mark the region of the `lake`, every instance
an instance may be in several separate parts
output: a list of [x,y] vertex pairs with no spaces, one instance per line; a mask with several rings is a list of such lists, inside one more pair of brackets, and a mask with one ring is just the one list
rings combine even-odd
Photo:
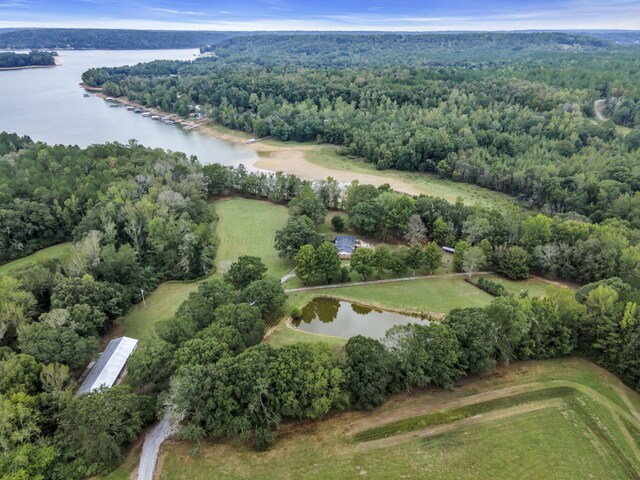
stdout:
[[292,322],[293,326],[302,331],[319,334],[348,338],[361,335],[376,339],[384,338],[386,331],[396,325],[404,325],[414,323],[428,323],[420,318],[372,308],[368,306],[330,298],[316,298],[310,302],[302,309],[301,318]]
[[85,147],[92,144],[116,141],[126,144],[130,138],[145,146],[183,152],[189,155],[196,155],[202,164],[216,162],[228,165],[251,164],[257,159],[256,153],[245,146],[231,143],[192,131],[184,131],[180,125],[167,125],[135,114],[123,108],[110,108],[108,103],[96,96],[84,97],[85,90],[79,86],[82,73],[92,67],[129,65],[160,59],[186,60],[194,58],[197,49],[184,50],[78,51],[60,51],[58,56],[63,65],[52,68],[46,68],[0,71],[0,130],[29,136],[35,141],[41,141],[51,144],[70,144]]

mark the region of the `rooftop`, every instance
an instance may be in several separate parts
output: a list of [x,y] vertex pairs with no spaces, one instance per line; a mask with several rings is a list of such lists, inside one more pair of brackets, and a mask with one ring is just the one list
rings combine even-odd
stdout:
[[97,389],[102,386],[110,387],[114,385],[124,367],[126,362],[137,346],[138,340],[127,337],[120,337],[110,341],[106,348],[94,365],[78,390],[76,394],[78,396]]

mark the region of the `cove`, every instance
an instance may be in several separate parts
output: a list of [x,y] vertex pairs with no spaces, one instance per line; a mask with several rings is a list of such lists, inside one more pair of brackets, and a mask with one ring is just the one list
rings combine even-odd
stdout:
[[183,152],[188,156],[195,155],[202,164],[217,163],[228,165],[243,164],[248,167],[258,158],[256,152],[246,146],[229,142],[193,131],[184,131],[180,125],[168,125],[135,114],[123,108],[110,108],[109,104],[94,94],[84,97],[85,91],[79,84],[83,72],[93,67],[103,67],[129,65],[161,59],[193,60],[196,49],[183,50],[125,50],[111,51],[89,50],[73,51],[61,50],[58,57],[62,64],[55,67],[4,71],[0,72],[0,130],[30,136],[33,140],[53,144],[77,145],[81,147],[108,142],[119,142],[125,144],[132,139],[147,147]]
[[292,325],[299,330],[311,333],[334,336],[345,338],[361,335],[376,339],[384,338],[386,331],[396,325],[405,325],[415,323],[421,323],[426,324],[427,322],[417,317],[376,309],[368,306],[337,299],[321,297],[313,300],[306,305],[302,310],[300,319],[293,320]]

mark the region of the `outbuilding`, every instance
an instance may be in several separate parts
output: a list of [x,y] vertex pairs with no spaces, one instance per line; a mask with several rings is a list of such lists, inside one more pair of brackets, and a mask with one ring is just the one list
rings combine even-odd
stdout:
[[76,397],[97,389],[102,386],[111,387],[116,383],[122,372],[128,359],[137,347],[138,340],[123,336],[110,341],[106,348],[92,367],[76,393]]
[[346,260],[350,259],[353,253],[357,247],[357,242],[355,237],[347,235],[339,235],[335,238],[334,242],[338,250],[339,259]]
[[447,253],[453,254],[455,253],[455,249],[451,247],[445,246],[444,247],[443,245],[442,250]]

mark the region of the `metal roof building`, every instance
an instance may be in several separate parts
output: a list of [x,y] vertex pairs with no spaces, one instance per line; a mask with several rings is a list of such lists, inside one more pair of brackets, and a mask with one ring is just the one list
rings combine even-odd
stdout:
[[355,250],[356,248],[356,241],[355,237],[347,235],[338,235],[335,239],[335,244],[338,250],[339,256],[342,259],[349,259]]
[[76,396],[95,390],[102,386],[110,387],[115,384],[125,365],[128,359],[137,346],[138,340],[127,337],[120,337],[110,341],[106,348],[94,365],[78,390]]

